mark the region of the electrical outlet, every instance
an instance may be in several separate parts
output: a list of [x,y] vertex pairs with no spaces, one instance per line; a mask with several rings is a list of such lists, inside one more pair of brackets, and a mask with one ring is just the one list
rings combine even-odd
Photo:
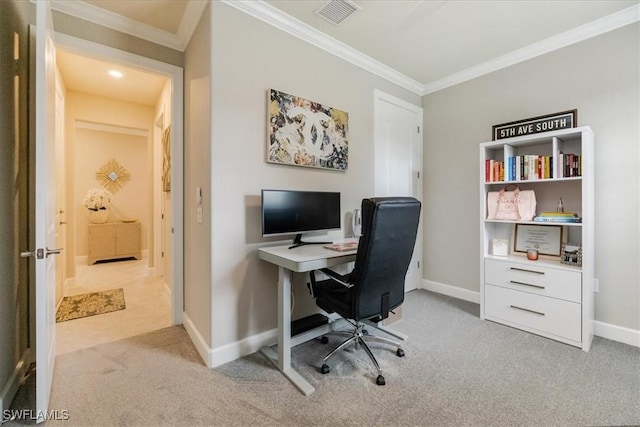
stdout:
[[203,222],[203,210],[201,206],[198,206],[197,209],[197,223],[202,224]]
[[599,279],[594,279],[593,285],[594,293],[598,293],[599,291]]

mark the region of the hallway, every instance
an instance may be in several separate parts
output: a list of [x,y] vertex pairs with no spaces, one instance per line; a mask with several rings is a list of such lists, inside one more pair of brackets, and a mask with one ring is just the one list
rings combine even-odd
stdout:
[[66,288],[65,295],[69,296],[119,288],[123,288],[125,299],[126,309],[109,313],[62,322],[56,324],[56,353],[59,355],[167,327],[171,325],[171,311],[169,291],[164,284],[163,277],[149,277],[148,260],[144,258],[140,260],[132,260],[94,264],[92,266],[76,264],[76,282]]

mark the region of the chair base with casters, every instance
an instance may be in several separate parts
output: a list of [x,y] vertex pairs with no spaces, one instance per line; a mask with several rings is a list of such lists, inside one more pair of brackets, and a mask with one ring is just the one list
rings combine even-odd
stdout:
[[[391,345],[397,348],[395,353],[399,357],[404,357],[405,353],[400,343],[386,338],[368,334],[365,324],[360,322],[354,322],[349,319],[342,318],[355,328],[351,331],[334,331],[327,335],[337,335],[346,337],[348,338],[323,358],[323,363],[320,369],[321,374],[329,374],[330,368],[326,362],[335,354],[349,345],[353,343],[357,348],[360,344],[376,368],[377,372],[376,385],[385,385],[385,379],[381,368],[377,360],[373,354],[366,341],[382,343]],[[324,335],[321,339],[321,343],[328,343],[328,338]]]

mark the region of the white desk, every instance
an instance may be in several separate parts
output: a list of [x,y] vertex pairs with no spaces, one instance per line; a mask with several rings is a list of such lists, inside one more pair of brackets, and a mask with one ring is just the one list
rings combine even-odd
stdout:
[[267,261],[278,266],[278,348],[277,355],[272,347],[263,347],[261,350],[305,396],[316,391],[313,386],[291,367],[291,347],[319,335],[331,331],[329,324],[308,333],[303,333],[292,339],[291,334],[291,301],[290,297],[292,272],[307,272],[317,269],[343,264],[354,261],[356,256],[356,250],[341,252],[324,248],[320,245],[310,245],[302,246],[292,249],[288,249],[290,245],[285,246],[267,247],[258,250],[258,255],[260,259]]

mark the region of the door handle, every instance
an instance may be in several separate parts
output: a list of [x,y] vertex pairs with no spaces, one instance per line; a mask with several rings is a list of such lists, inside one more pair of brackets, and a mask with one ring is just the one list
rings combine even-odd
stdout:
[[56,255],[61,253],[64,248],[55,248],[51,249],[47,248],[43,249],[39,248],[34,251],[24,251],[20,253],[20,257],[24,258],[28,258],[32,256],[36,257],[38,259],[43,259],[45,256],[48,257],[51,255]]
[[65,248],[55,248],[51,249],[47,248],[45,250],[46,257],[48,257],[51,255],[56,255],[61,253],[61,251]]

